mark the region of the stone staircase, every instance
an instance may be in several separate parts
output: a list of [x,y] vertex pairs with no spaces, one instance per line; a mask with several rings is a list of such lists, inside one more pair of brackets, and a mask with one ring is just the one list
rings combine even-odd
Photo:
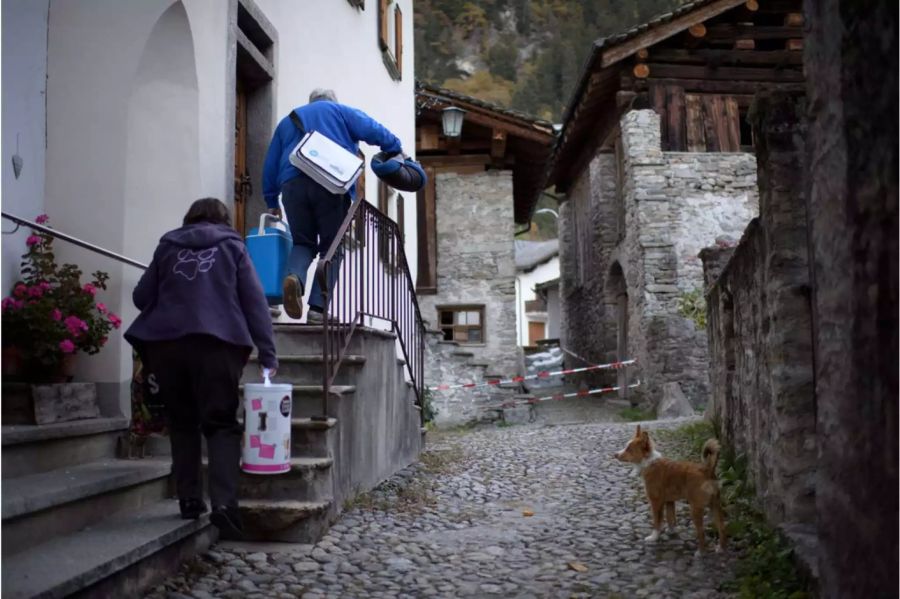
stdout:
[[89,597],[131,596],[169,573],[186,556],[204,549],[216,538],[206,519],[186,521],[179,518],[177,502],[171,499],[169,459],[116,460],[116,439],[128,431],[127,418],[97,418],[47,425],[2,426],[2,593],[3,597],[63,597],[73,595]]
[[[2,426],[2,597],[139,597],[142,591],[175,571],[183,560],[211,545],[218,535],[205,516],[195,522],[180,519],[170,474],[170,459],[164,444],[157,444],[156,456],[137,460],[116,460],[116,439],[127,432],[127,418],[90,419],[43,426],[28,425]],[[241,475],[240,502],[248,539],[312,543],[319,539],[339,514],[345,497],[369,489],[416,459],[424,441],[413,389],[404,377],[405,363],[396,357],[394,334],[364,328],[358,329],[331,393],[327,420],[312,420],[321,414],[322,392],[321,326],[275,325],[280,366],[276,381],[294,384],[292,422],[292,467],[289,473],[277,475]],[[244,374],[243,383],[260,381],[258,365],[253,357]]]

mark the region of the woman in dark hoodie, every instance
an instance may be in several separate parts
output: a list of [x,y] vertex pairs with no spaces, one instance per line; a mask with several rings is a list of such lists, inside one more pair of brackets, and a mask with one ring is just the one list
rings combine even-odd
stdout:
[[238,384],[254,344],[258,349],[260,365],[273,373],[277,367],[271,318],[264,292],[241,237],[231,227],[227,207],[218,199],[206,198],[194,202],[183,219],[183,226],[162,236],[149,267],[133,291],[133,301],[141,313],[124,335],[141,356],[147,372],[153,376],[168,413],[174,473],[182,518],[196,519],[208,510],[202,498],[201,465],[201,433],[206,437],[209,458],[208,487],[213,510],[210,519],[227,538],[243,536],[237,500],[242,428],[236,418],[239,401]]

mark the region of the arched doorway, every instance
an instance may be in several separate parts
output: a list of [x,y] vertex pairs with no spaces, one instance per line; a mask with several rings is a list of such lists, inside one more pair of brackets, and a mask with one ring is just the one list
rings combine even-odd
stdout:
[[[628,335],[629,320],[627,287],[623,270],[617,261],[611,266],[606,285],[606,304],[614,313],[616,329],[616,361],[622,361],[631,358],[629,350]],[[620,389],[618,395],[620,399],[630,399],[633,406],[637,403],[634,394],[630,394],[627,388],[629,381],[627,370],[623,368],[617,371],[617,385]]]

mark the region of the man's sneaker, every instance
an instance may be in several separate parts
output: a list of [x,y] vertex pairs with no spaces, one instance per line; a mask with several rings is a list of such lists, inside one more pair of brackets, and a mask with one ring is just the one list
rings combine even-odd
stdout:
[[239,511],[237,507],[218,506],[214,508],[210,518],[211,523],[219,529],[221,539],[226,540],[242,540],[244,537],[242,524]]
[[200,499],[192,498],[178,500],[182,519],[197,520],[203,513],[207,512],[207,505]]
[[303,284],[296,275],[290,274],[283,280],[283,303],[285,311],[291,319],[298,319],[302,318],[303,312],[302,300],[304,293]]
[[324,321],[323,314],[322,312],[311,309],[307,311],[307,316],[306,323],[313,325],[322,325]]

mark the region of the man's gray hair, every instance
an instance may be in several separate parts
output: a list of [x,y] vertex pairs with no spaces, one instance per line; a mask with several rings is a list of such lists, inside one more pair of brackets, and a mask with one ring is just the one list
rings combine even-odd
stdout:
[[329,89],[321,88],[316,88],[310,93],[309,100],[309,104],[318,101],[326,101],[337,102],[336,96],[333,90]]

